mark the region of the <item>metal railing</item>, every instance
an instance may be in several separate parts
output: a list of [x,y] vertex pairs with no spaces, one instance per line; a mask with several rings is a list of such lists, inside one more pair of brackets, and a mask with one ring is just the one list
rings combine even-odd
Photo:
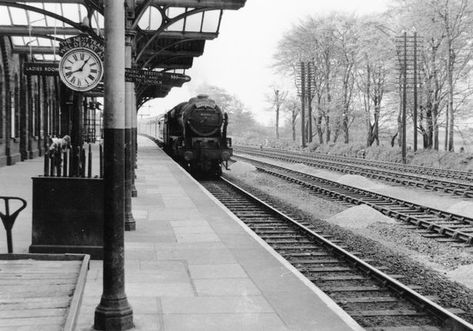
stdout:
[[103,178],[103,148],[101,144],[98,147],[98,166],[98,173],[97,170],[94,176],[93,171],[93,164],[97,163],[97,159],[93,163],[94,159],[92,149],[92,144],[87,144],[87,153],[84,145],[80,146],[73,146],[69,149],[62,151],[50,151],[44,155],[44,168],[43,175],[46,177],[60,177],[99,178]]

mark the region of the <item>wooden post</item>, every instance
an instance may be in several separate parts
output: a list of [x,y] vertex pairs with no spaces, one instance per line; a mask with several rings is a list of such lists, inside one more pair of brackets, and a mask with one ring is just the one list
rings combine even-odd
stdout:
[[91,145],[89,142],[88,147],[88,153],[87,162],[88,168],[88,176],[86,177],[91,178],[92,176],[92,156]]
[[69,150],[67,150],[62,154],[64,155],[63,160],[63,177],[67,177],[68,175],[68,164],[69,160],[68,156],[69,154]]
[[44,156],[44,170],[43,174],[46,178],[49,174],[49,158],[47,153],[45,153]]
[[72,122],[71,141],[71,145],[76,147],[71,150],[73,153],[70,155],[72,164],[71,170],[74,177],[81,177],[80,158],[81,147],[83,143],[83,139],[82,135],[83,129],[83,97],[82,93],[77,92],[73,92],[72,101],[73,102],[72,109]]

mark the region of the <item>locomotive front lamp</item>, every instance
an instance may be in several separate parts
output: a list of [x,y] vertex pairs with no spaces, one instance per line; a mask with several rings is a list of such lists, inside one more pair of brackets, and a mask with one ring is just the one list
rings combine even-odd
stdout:
[[193,159],[194,157],[193,152],[191,151],[186,151],[184,154],[184,159],[187,161],[189,161]]

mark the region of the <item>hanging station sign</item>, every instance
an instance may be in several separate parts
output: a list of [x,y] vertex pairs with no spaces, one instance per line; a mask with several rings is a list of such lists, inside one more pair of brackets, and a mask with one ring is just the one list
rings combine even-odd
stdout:
[[[58,54],[62,57],[59,63],[55,62],[29,62],[24,64],[24,71],[25,75],[51,76],[55,76],[59,75],[64,84],[75,91],[84,92],[94,89],[100,82],[103,76],[104,44],[85,35],[79,35],[64,40],[59,43],[59,47]],[[185,83],[191,80],[189,76],[181,74],[153,71],[134,68],[125,68],[125,81],[151,86],[165,86],[180,87]]]
[[58,71],[58,63],[56,62],[26,62],[23,67],[23,71],[25,75],[30,76],[34,75],[43,76],[56,76],[59,74]]
[[191,78],[189,76],[181,74],[167,73],[149,70],[144,70],[133,68],[125,68],[125,81],[130,82],[139,83],[145,85],[161,86],[163,85],[179,87],[182,86],[185,82],[189,82]]

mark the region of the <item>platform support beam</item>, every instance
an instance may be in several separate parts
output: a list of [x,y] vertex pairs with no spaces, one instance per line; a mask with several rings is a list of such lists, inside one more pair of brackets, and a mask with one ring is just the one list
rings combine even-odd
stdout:
[[133,328],[133,312],[125,293],[124,247],[125,175],[125,89],[125,12],[124,1],[112,0],[104,0],[105,34],[105,56],[104,69],[105,73],[104,92],[104,249],[103,272],[103,291],[101,300],[95,311],[94,328],[98,330],[127,330]]

